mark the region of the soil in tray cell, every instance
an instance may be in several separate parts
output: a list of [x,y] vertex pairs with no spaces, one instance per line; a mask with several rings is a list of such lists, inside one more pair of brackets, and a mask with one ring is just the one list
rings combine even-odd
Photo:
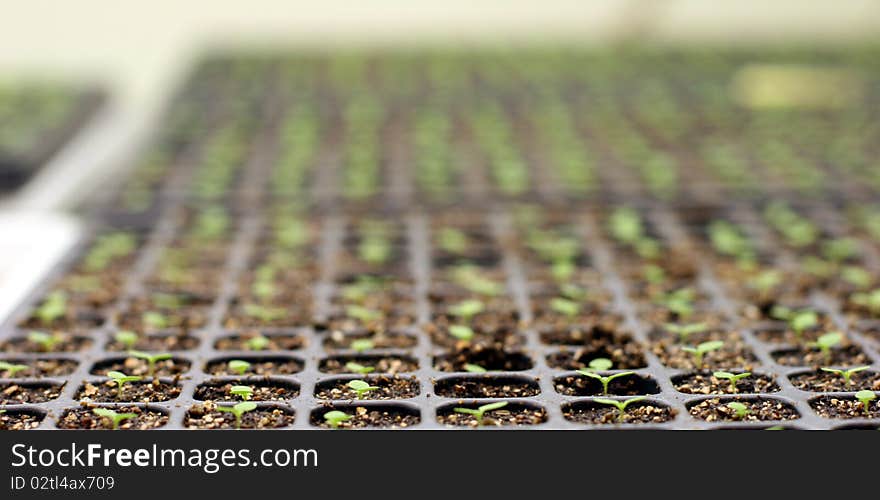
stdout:
[[[868,370],[855,371],[849,374],[849,381],[844,377],[844,373],[838,373],[820,370],[789,375],[789,378],[794,386],[801,390],[815,392],[852,392],[864,390],[880,391],[880,373]],[[834,369],[845,373],[845,369]]]
[[420,423],[421,418],[418,410],[394,405],[374,406],[364,407],[366,406],[335,405],[313,410],[310,416],[310,421],[312,425],[324,428],[334,428],[323,415],[331,411],[340,411],[346,414],[348,418],[339,422],[338,429],[379,428],[401,429],[411,427]]
[[[737,380],[733,385],[728,378],[716,378],[711,371],[698,372],[680,375],[673,378],[673,384],[677,391],[688,394],[751,394],[776,392],[781,389],[771,376],[758,373],[753,373]],[[741,376],[742,372],[736,372],[732,374]]]
[[[169,419],[168,414],[160,410],[138,405],[128,405],[119,407],[106,407],[120,414],[131,414],[127,418],[120,420],[117,429],[122,430],[147,430],[161,427],[167,424]],[[100,416],[94,412],[95,406],[87,406],[64,410],[57,422],[57,427],[61,429],[88,430],[102,430],[113,429],[113,423],[110,417]]]
[[[194,405],[185,413],[184,426],[190,429],[236,429],[235,416],[230,412],[222,412],[216,409],[217,405],[211,401]],[[287,427],[293,424],[295,419],[295,414],[293,410],[283,407],[271,405],[259,406],[254,410],[244,413],[241,418],[241,429],[274,429]]]
[[299,334],[291,333],[287,334],[283,333],[262,333],[258,331],[251,331],[219,338],[214,345],[215,349],[222,351],[278,351],[295,350],[304,348],[306,344],[305,338]]
[[539,406],[513,402],[508,402],[504,407],[485,411],[481,420],[476,415],[456,412],[454,408],[462,408],[473,410],[492,403],[478,403],[461,401],[457,403],[445,406],[437,410],[437,421],[441,424],[449,426],[477,428],[482,427],[526,427],[545,423],[548,417],[545,409]]
[[471,345],[435,357],[433,363],[436,370],[444,372],[466,372],[469,365],[474,365],[488,371],[522,371],[531,369],[534,364],[531,358],[525,353],[518,351],[511,351],[479,345]]
[[695,418],[709,422],[742,422],[792,420],[800,417],[796,409],[789,404],[782,401],[770,398],[712,398],[695,403],[689,406],[689,413]]
[[[217,359],[208,362],[205,368],[206,373],[223,376],[244,375],[255,375],[264,376],[296,374],[304,369],[304,362],[297,358],[277,356],[253,357],[245,356],[243,357]],[[230,362],[243,361],[247,364],[233,363],[230,367]]]
[[0,351],[7,353],[37,353],[60,352],[76,352],[86,350],[92,345],[93,341],[87,337],[75,336],[63,334],[51,334],[51,343],[37,342],[28,336],[14,337],[4,342],[0,343]]
[[387,332],[378,331],[376,332],[363,332],[355,334],[345,334],[339,331],[330,333],[324,341],[323,345],[326,350],[339,350],[366,347],[365,350],[378,349],[406,349],[415,347],[417,343],[416,337],[402,332],[391,331]]
[[880,398],[876,398],[868,402],[867,412],[863,403],[854,396],[824,396],[813,400],[810,403],[811,408],[819,415],[824,418],[841,419],[852,419],[859,418],[880,419]]
[[[623,396],[630,396],[650,394],[656,394],[660,392],[658,384],[652,379],[635,373],[619,372],[596,372],[596,376],[615,377],[608,382],[608,395]],[[568,396],[605,396],[602,380],[584,375],[578,374],[567,376],[558,377],[553,380],[554,387],[558,393]],[[616,376],[621,373],[627,373],[626,375]]]
[[[686,344],[679,343],[678,340],[664,339],[652,342],[652,350],[664,365],[670,368],[688,370],[701,369],[722,370],[739,369],[750,370],[757,363],[757,359],[738,332],[714,331],[703,337],[688,338]],[[688,351],[694,348],[703,352],[701,359],[699,353]],[[707,342],[722,342],[711,347]]]
[[55,384],[26,382],[21,384],[13,383],[0,384],[0,404],[5,405],[10,405],[30,403],[41,403],[53,400],[59,397],[64,384]]
[[[316,399],[343,400],[384,400],[407,399],[420,395],[420,382],[414,377],[378,375],[379,376],[368,376],[361,378],[348,378],[323,381],[316,384],[315,395]],[[352,381],[358,381],[365,382],[370,389],[359,392],[348,385]]]
[[124,373],[128,375],[146,377],[152,376],[159,377],[173,377],[187,372],[190,368],[191,364],[188,360],[181,358],[173,358],[156,361],[152,369],[146,360],[133,357],[125,358],[114,358],[102,360],[95,363],[90,371],[91,375],[99,375],[106,376],[109,371],[115,371]]
[[152,381],[139,381],[124,383],[121,395],[115,381],[108,380],[104,381],[88,382],[82,385],[77,391],[74,399],[105,403],[120,402],[137,402],[146,403],[167,401],[178,397],[181,391],[180,386],[171,382],[164,382],[157,379]]
[[5,358],[0,360],[0,363],[5,363],[12,366],[7,368],[0,367],[0,377],[7,378],[28,378],[51,377],[62,377],[70,374],[78,367],[78,362],[71,359],[55,359],[51,358],[37,359]]
[[202,401],[237,402],[243,400],[242,396],[231,393],[234,386],[249,386],[252,392],[248,399],[252,401],[283,401],[295,398],[299,395],[299,387],[294,383],[256,378],[252,380],[247,379],[224,381],[210,381],[200,384],[195,390],[193,398]]
[[488,375],[476,375],[465,377],[457,377],[434,381],[434,391],[438,396],[463,399],[468,398],[478,399],[491,398],[512,398],[531,397],[541,393],[537,380],[522,377],[498,376]]
[[[614,405],[601,403],[594,400],[571,403],[563,406],[562,411],[565,419],[575,423],[599,425],[634,424],[658,424],[672,420],[677,412],[665,405],[649,400],[640,400],[627,404],[623,412]],[[621,402],[626,401],[625,397],[616,399]]]
[[850,367],[869,365],[873,362],[858,346],[851,344],[833,348],[827,353],[816,348],[804,347],[775,351],[770,353],[778,364],[786,366],[806,366],[819,367],[823,366]]
[[42,413],[34,410],[7,410],[0,414],[0,430],[26,430],[33,429],[39,426],[42,421],[45,417]]
[[592,360],[599,358],[606,358],[612,361],[612,369],[630,369],[645,368],[647,364],[641,344],[628,336],[614,336],[610,337],[599,337],[590,339],[584,347],[565,349],[547,355],[547,364],[552,368],[566,370],[574,370],[587,368]]
[[[361,368],[367,369],[369,373],[380,373],[391,374],[412,372],[418,370],[419,366],[418,360],[407,356],[389,355],[341,355],[325,358],[320,360],[318,368],[322,373],[337,374],[360,373]],[[351,365],[353,364],[360,365],[359,367]]]
[[153,335],[142,335],[138,337],[134,345],[129,346],[120,342],[114,337],[111,341],[106,344],[106,350],[111,351],[119,351],[123,352],[132,349],[149,352],[172,352],[190,350],[194,349],[199,345],[199,341],[195,336],[160,335],[157,334]]

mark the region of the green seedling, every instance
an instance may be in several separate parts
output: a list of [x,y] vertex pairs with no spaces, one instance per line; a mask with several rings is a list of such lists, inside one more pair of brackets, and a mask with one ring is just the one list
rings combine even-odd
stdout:
[[482,301],[472,299],[468,300],[465,300],[453,305],[448,308],[449,313],[460,318],[464,321],[469,321],[478,314],[484,311],[485,307]]
[[460,407],[456,407],[453,411],[457,413],[466,414],[474,416],[478,423],[478,425],[483,425],[484,418],[486,413],[502,408],[508,405],[508,402],[504,401],[482,405],[475,409]]
[[14,364],[4,361],[0,361],[0,372],[4,373],[6,377],[12,378],[16,376],[16,374],[29,368],[28,365],[20,364]]
[[254,410],[258,407],[256,403],[248,401],[244,401],[231,406],[216,406],[216,411],[232,413],[235,418],[235,428],[240,430],[242,421],[242,416],[246,413]]
[[442,228],[438,234],[438,242],[440,247],[446,252],[454,254],[460,254],[466,251],[468,244],[468,236],[463,232],[454,228]]
[[162,330],[168,328],[169,322],[167,318],[164,314],[154,311],[147,311],[142,314],[141,318],[144,325],[148,328],[155,330]]
[[576,270],[576,266],[574,262],[569,260],[556,260],[551,265],[551,275],[556,282],[564,282],[570,279]]
[[853,294],[850,299],[852,303],[865,308],[875,315],[880,313],[880,289],[877,289],[870,292]]
[[83,264],[85,269],[90,272],[95,272],[103,270],[116,258],[123,257],[131,253],[136,248],[136,239],[131,233],[115,232],[99,236],[95,243],[86,256]]
[[854,374],[863,371],[868,370],[870,366],[860,366],[849,369],[837,369],[829,367],[821,367],[820,369],[823,371],[836,374],[842,376],[846,383],[846,385],[850,386],[854,384],[852,378]]
[[832,358],[832,348],[840,344],[843,339],[843,334],[839,332],[829,332],[819,337],[816,341],[809,344],[810,347],[818,348],[823,354],[830,365]]
[[350,346],[351,349],[357,352],[364,352],[375,348],[375,344],[372,340],[366,339],[356,339],[351,341]]
[[701,343],[695,347],[686,346],[681,349],[693,355],[695,367],[699,368],[703,366],[703,362],[705,354],[720,349],[724,346],[724,342],[720,340],[716,340],[712,341],[708,341]]
[[347,386],[351,389],[355,391],[357,399],[363,399],[364,394],[370,391],[377,390],[379,389],[379,387],[370,385],[366,382],[362,380],[353,380],[348,382]]
[[391,243],[388,239],[381,235],[369,235],[358,245],[358,255],[360,259],[370,264],[376,265],[385,263],[390,259],[392,251]]
[[733,224],[725,221],[715,221],[709,225],[709,234],[713,247],[721,254],[734,257],[738,260],[744,262],[751,261],[754,257],[750,242]]
[[693,289],[689,288],[683,288],[664,294],[657,298],[657,303],[667,308],[671,312],[682,318],[688,318],[693,314],[694,306],[694,302],[696,295]]
[[708,329],[708,325],[705,323],[696,323],[679,325],[677,324],[668,323],[664,325],[665,329],[677,335],[679,343],[685,343],[692,334],[704,332]]
[[557,297],[550,300],[550,308],[554,311],[563,315],[569,318],[575,317],[580,311],[580,304],[574,301],[565,298]]
[[465,372],[466,371],[470,373],[485,373],[488,371],[480,365],[468,363],[464,365]]
[[121,372],[117,371],[109,371],[106,376],[113,382],[117,384],[117,399],[122,399],[123,397],[124,385],[129,382],[134,382],[142,380],[142,377],[138,376],[128,376]]
[[869,390],[862,390],[855,393],[855,398],[861,403],[865,413],[865,417],[870,417],[870,402],[877,398],[876,394]]
[[734,411],[734,418],[738,420],[744,419],[750,412],[749,408],[745,404],[738,402],[729,402],[726,406]]
[[453,270],[452,275],[453,280],[459,285],[468,290],[479,295],[488,297],[500,295],[503,291],[503,286],[488,278],[481,273],[478,269],[471,265],[466,264],[458,266]]
[[619,208],[612,213],[609,220],[610,231],[613,237],[622,243],[632,244],[644,236],[644,228],[640,216],[634,209],[628,208]]
[[[873,278],[870,272],[863,268],[858,266],[844,266],[840,272],[840,279],[858,289],[864,290],[871,286]],[[866,294],[869,298],[873,292],[875,296],[873,300],[873,307],[870,306],[871,302],[869,299],[865,305],[874,312],[880,311],[880,289]]]
[[577,370],[577,372],[584,376],[598,380],[602,384],[603,390],[602,394],[605,395],[609,394],[608,389],[609,383],[615,379],[636,374],[635,372],[629,371],[621,372],[606,376],[603,376],[595,372],[591,364],[591,369],[585,369]]
[[572,283],[563,283],[559,285],[560,294],[561,296],[570,300],[580,302],[586,300],[589,292],[582,287]]
[[36,310],[34,314],[39,319],[42,324],[47,325],[65,316],[67,309],[67,297],[65,292],[59,290],[50,293],[43,302]]
[[645,280],[653,284],[659,284],[663,283],[666,279],[666,272],[659,266],[653,264],[649,264],[642,267],[642,274]]
[[270,341],[268,338],[262,335],[257,335],[250,338],[245,342],[245,346],[250,350],[255,351],[261,351],[266,349],[269,347]]
[[174,310],[179,309],[185,305],[186,299],[179,295],[164,293],[156,293],[152,295],[152,302],[158,307],[164,309]]
[[462,325],[453,325],[448,328],[450,335],[456,338],[463,341],[471,341],[475,335],[474,331],[470,327]]
[[748,281],[748,286],[758,291],[761,296],[768,296],[772,290],[773,290],[782,283],[783,274],[777,270],[765,270],[752,277]]
[[617,400],[602,398],[595,398],[594,401],[601,404],[614,406],[619,410],[618,418],[618,422],[623,422],[626,415],[626,408],[631,404],[647,399],[645,396],[637,396],[623,400]]
[[248,362],[243,360],[230,360],[227,364],[228,369],[232,372],[238,375],[242,375],[246,373],[250,369],[252,365]]
[[103,408],[96,408],[92,410],[94,414],[107,420],[110,424],[112,430],[118,430],[122,422],[126,420],[135,418],[139,415],[135,413],[119,413],[111,409]]
[[613,364],[611,360],[607,358],[597,358],[589,361],[588,367],[590,370],[599,371],[604,371],[612,369]]
[[114,336],[114,340],[119,343],[123,345],[126,350],[132,350],[138,340],[138,335],[131,331],[118,331]]
[[275,307],[251,303],[242,305],[244,314],[250,317],[258,319],[261,323],[269,323],[284,318],[286,314],[286,309],[282,307]]
[[38,331],[30,331],[27,336],[28,341],[38,345],[41,351],[48,352],[53,351],[58,344],[64,340],[63,336],[57,333],[50,334]]
[[841,263],[858,255],[859,251],[859,245],[857,241],[851,238],[840,238],[826,241],[822,247],[822,252],[825,258],[835,263]]
[[375,367],[365,366],[355,362],[348,362],[345,366],[346,369],[353,373],[363,374],[362,375],[371,373],[375,371]]
[[346,315],[365,323],[368,322],[380,320],[383,316],[382,312],[369,308],[358,305],[350,305],[346,307]]
[[254,391],[252,387],[243,385],[233,385],[230,389],[230,394],[240,397],[244,401],[248,401],[252,398]]
[[327,412],[322,416],[328,424],[333,428],[339,428],[342,423],[352,419],[353,417],[341,411],[335,410]]
[[819,325],[819,318],[817,313],[811,310],[795,311],[783,306],[776,306],[772,308],[770,315],[773,317],[787,322],[790,329],[792,330],[799,341],[803,341],[803,333],[808,330],[814,328]]
[[712,373],[715,378],[728,380],[730,384],[732,393],[737,393],[737,383],[741,380],[751,375],[751,372],[745,372],[738,374],[734,374],[729,372],[723,371],[716,371]]
[[130,350],[129,355],[136,358],[145,360],[148,364],[148,376],[152,377],[154,376],[157,362],[167,360],[172,358],[171,353],[164,353],[152,354],[140,351]]

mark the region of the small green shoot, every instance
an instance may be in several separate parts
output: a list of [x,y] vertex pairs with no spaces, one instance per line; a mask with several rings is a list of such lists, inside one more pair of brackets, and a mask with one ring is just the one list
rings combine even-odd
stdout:
[[589,362],[588,366],[590,370],[599,371],[604,371],[612,369],[613,364],[611,360],[607,358],[595,358]]
[[462,325],[453,325],[449,327],[449,331],[450,335],[460,340],[465,341],[471,341],[475,334],[473,330],[470,327]]
[[245,343],[246,349],[254,351],[261,351],[266,349],[269,347],[270,341],[268,338],[262,335],[257,335],[248,339]]
[[626,416],[626,408],[631,404],[647,399],[646,396],[637,396],[623,400],[617,400],[602,398],[595,398],[594,401],[601,404],[615,406],[619,411],[618,418],[618,422],[623,422]]
[[373,341],[369,339],[355,339],[351,341],[350,346],[351,349],[357,352],[363,352],[374,349],[375,345]]
[[853,385],[852,376],[856,373],[870,369],[869,366],[860,366],[848,369],[837,369],[829,367],[821,367],[820,369],[823,371],[836,374],[842,376],[848,386]]
[[474,416],[478,423],[478,425],[483,425],[485,414],[492,411],[502,408],[509,404],[505,401],[501,401],[480,406],[475,409],[460,407],[456,407],[453,411],[457,413],[466,414]]
[[122,344],[125,349],[129,351],[133,349],[138,340],[138,335],[131,331],[118,331],[114,336],[114,340],[119,343]]
[[108,378],[113,382],[117,384],[117,399],[123,399],[124,385],[129,382],[134,382],[142,380],[142,377],[138,376],[128,376],[121,372],[117,371],[109,371],[107,374]]
[[345,422],[352,419],[353,417],[341,411],[334,410],[326,413],[322,416],[325,420],[331,427],[335,429],[340,427],[341,423]]
[[242,360],[234,359],[236,360],[230,360],[227,364],[228,369],[232,372],[238,375],[243,375],[253,366],[249,362]]
[[729,381],[732,393],[737,393],[737,383],[741,380],[751,375],[751,372],[745,372],[738,374],[734,374],[729,372],[723,371],[717,371],[713,372],[713,377],[720,379],[725,379]]
[[486,373],[487,371],[486,369],[479,365],[470,363],[468,363],[464,365],[465,372],[466,371],[470,373]]
[[799,341],[803,341],[803,333],[808,330],[814,328],[819,325],[819,318],[817,313],[811,310],[795,311],[783,306],[776,306],[772,308],[770,315],[775,318],[786,321],[791,329],[795,334]]
[[349,305],[345,308],[347,316],[358,320],[364,323],[380,320],[383,316],[382,312],[377,310],[358,305]]
[[448,308],[450,314],[460,318],[464,321],[469,321],[478,314],[484,311],[485,307],[482,301],[472,299],[459,302],[453,305]]
[[371,373],[371,372],[375,371],[375,367],[365,366],[360,364],[352,361],[345,364],[345,368],[349,371],[353,373],[363,374],[362,375]]
[[28,341],[38,345],[41,351],[48,352],[52,352],[59,343],[63,341],[63,336],[56,333],[50,334],[38,331],[31,331],[27,336]]
[[668,323],[664,325],[666,330],[677,335],[679,343],[686,343],[691,334],[704,332],[708,329],[708,325],[706,323],[676,324]]
[[574,318],[580,311],[580,306],[577,302],[564,298],[558,297],[552,299],[550,302],[550,308],[554,311],[563,315],[569,318]]
[[154,311],[147,311],[142,314],[141,318],[144,325],[148,328],[155,330],[162,330],[168,328],[169,322],[167,318],[164,314]]
[[11,378],[16,376],[16,374],[20,372],[29,368],[28,365],[20,364],[14,364],[4,361],[0,361],[0,373],[4,373],[5,376]]
[[872,391],[868,390],[862,390],[855,393],[855,398],[861,403],[865,413],[865,417],[870,417],[870,402],[877,398],[876,394]]
[[699,368],[703,366],[704,356],[708,353],[720,349],[724,346],[724,342],[720,340],[716,340],[712,341],[707,341],[700,344],[695,347],[686,346],[681,349],[693,355],[695,367]]
[[249,401],[252,397],[254,391],[252,387],[243,385],[233,385],[230,389],[230,393],[241,398],[244,401]]
[[96,408],[92,410],[94,414],[107,420],[110,424],[112,430],[118,430],[121,423],[125,420],[136,418],[138,415],[135,413],[119,413],[111,409],[105,408]]
[[287,313],[286,309],[282,307],[275,307],[251,303],[247,303],[242,306],[244,314],[249,317],[254,318],[265,324],[267,324],[284,318]]
[[145,360],[148,364],[148,376],[153,377],[155,374],[156,364],[160,361],[171,359],[172,355],[169,353],[164,353],[152,354],[135,350],[130,350],[129,355],[138,359]]
[[632,375],[636,372],[629,371],[621,372],[606,376],[603,376],[590,369],[582,369],[576,371],[584,376],[598,380],[601,384],[603,388],[602,395],[609,395],[608,389],[610,382],[618,378]]
[[468,236],[463,232],[454,228],[445,227],[440,230],[438,234],[438,244],[446,252],[454,254],[461,254],[466,251],[468,244]]
[[863,293],[856,293],[852,295],[850,299],[853,304],[866,308],[875,315],[880,314],[880,288],[872,291]]
[[246,413],[254,410],[258,407],[256,403],[248,401],[244,401],[231,406],[217,406],[216,409],[221,412],[225,412],[232,413],[235,418],[235,428],[240,430],[242,421],[242,416]]
[[747,417],[750,412],[749,408],[744,404],[740,402],[729,402],[726,406],[734,411],[734,418],[738,420],[742,420]]
[[843,334],[839,332],[829,332],[819,337],[816,341],[809,344],[812,347],[818,348],[824,355],[828,364],[830,364],[832,359],[832,348],[840,344],[843,339]]
[[66,314],[67,308],[67,297],[65,292],[59,290],[50,293],[43,302],[36,310],[34,314],[42,324],[47,325],[52,323],[56,320],[61,318]]
[[366,382],[362,380],[353,380],[348,382],[347,386],[351,389],[355,391],[357,399],[363,399],[363,397],[367,392],[380,389],[379,387],[370,385]]

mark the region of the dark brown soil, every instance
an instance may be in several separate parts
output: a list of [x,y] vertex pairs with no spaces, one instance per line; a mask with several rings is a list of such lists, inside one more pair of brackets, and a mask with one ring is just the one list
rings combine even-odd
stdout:
[[805,391],[818,392],[855,392],[861,390],[867,390],[880,391],[880,373],[872,371],[863,371],[852,374],[851,379],[851,384],[847,384],[842,375],[821,371],[806,372],[789,376],[792,383],[797,388]]
[[[727,421],[765,421],[790,420],[799,418],[797,411],[789,405],[778,400],[767,398],[755,399],[725,398],[727,399],[714,398],[702,401],[689,407],[689,413],[694,417],[708,422]],[[734,401],[739,402],[748,407],[749,413],[741,420],[736,418],[734,409],[728,407],[726,404]]]
[[[0,344],[0,351],[7,353],[32,353],[45,352],[42,346],[32,342],[25,337],[16,337]],[[52,352],[75,352],[88,349],[92,344],[92,340],[86,337],[74,336],[65,336],[63,340],[59,341],[53,348]]]
[[470,364],[477,365],[489,371],[522,371],[531,369],[533,365],[531,358],[524,353],[476,345],[477,346],[468,346],[434,358],[433,362],[435,370],[446,372],[466,372],[465,365]]
[[410,335],[404,333],[391,331],[389,332],[363,332],[355,334],[345,334],[337,331],[329,334],[323,343],[325,349],[336,350],[349,349],[353,340],[367,339],[373,342],[375,349],[392,348],[405,349],[414,347],[417,343],[417,339]]
[[537,380],[514,377],[501,377],[490,375],[476,375],[467,377],[459,377],[440,380],[434,382],[434,391],[438,396],[463,399],[468,398],[512,398],[531,397],[541,393]]
[[606,358],[612,361],[614,369],[634,369],[645,368],[647,364],[640,345],[635,342],[628,342],[621,344],[616,344],[592,346],[573,350],[565,350],[552,353],[547,356],[547,364],[552,368],[566,370],[586,369],[591,361],[597,358]]
[[[141,335],[133,347],[136,350],[155,352],[171,352],[195,349],[198,345],[199,341],[196,337],[188,336],[164,335]],[[106,348],[109,351],[127,351],[128,347],[118,342],[114,339],[107,343]]]
[[53,400],[59,397],[64,384],[29,383],[15,384],[8,383],[0,385],[0,404],[8,404],[41,403]]
[[[603,386],[599,380],[581,375],[572,375],[554,378],[554,387],[558,393],[569,396],[603,396]],[[658,384],[652,379],[637,374],[633,374],[613,379],[608,386],[609,395],[630,396],[650,394],[656,394],[660,392]],[[603,373],[605,377],[612,373]]]
[[685,370],[706,369],[716,370],[721,369],[727,370],[738,369],[746,371],[752,371],[752,367],[757,363],[757,359],[752,352],[736,333],[726,335],[724,346],[720,349],[706,353],[703,358],[703,366],[699,367],[695,366],[694,355],[683,350],[682,345],[672,341],[663,340],[652,343],[652,351],[666,367]]
[[880,418],[880,404],[877,399],[870,402],[867,415],[861,403],[853,397],[839,396],[823,396],[810,402],[810,405],[816,413],[825,418],[842,419],[868,418],[875,419]]
[[595,323],[566,327],[559,329],[543,330],[539,332],[541,342],[550,345],[569,345],[574,346],[620,344],[634,342],[630,336],[619,331],[618,323],[610,321],[606,323]]
[[847,367],[859,366],[873,364],[869,357],[858,347],[853,344],[838,348],[831,349],[831,359],[829,359],[819,350],[806,347],[801,347],[797,349],[776,351],[771,354],[778,364],[786,366],[808,366],[817,367],[824,366]]
[[[269,341],[264,351],[296,350],[305,347],[306,343],[305,339],[301,335],[295,334],[263,334]],[[221,338],[216,341],[214,346],[217,350],[226,351],[243,351],[250,350],[247,343],[251,339],[260,335],[260,333],[255,331],[239,335],[233,335]]]
[[[235,299],[223,321],[224,327],[230,330],[246,328],[264,328],[275,327],[279,328],[304,327],[312,325],[314,319],[311,304],[311,296],[307,294],[299,294],[284,301],[277,298],[271,303],[266,304],[258,300],[248,302],[243,299]],[[255,304],[281,311],[285,314],[270,319],[257,317],[248,314],[247,303]],[[236,304],[241,301],[241,305]]]
[[797,336],[794,331],[786,327],[783,322],[778,326],[768,326],[755,329],[755,335],[757,339],[765,343],[798,345],[802,343],[815,341],[819,336],[828,331],[828,327],[819,327],[805,331],[800,339]]
[[239,375],[228,368],[229,361],[233,359],[245,361],[251,365],[246,373],[248,375],[258,375],[262,376],[281,375],[286,375],[298,373],[304,368],[304,363],[300,359],[285,357],[243,357],[239,358],[225,358],[208,362],[205,368],[206,372],[212,375],[229,376]]
[[[235,416],[229,412],[222,412],[215,410],[216,406],[213,402],[206,402],[192,406],[188,411],[184,419],[184,426],[190,429],[235,429]],[[294,424],[295,414],[292,410],[275,406],[259,406],[258,408],[242,415],[241,424],[241,429],[269,429],[286,427]]]
[[238,402],[242,400],[239,396],[231,394],[230,389],[235,385],[241,385],[250,386],[253,390],[251,400],[256,402],[269,401],[282,401],[296,398],[299,394],[299,387],[293,383],[256,378],[252,380],[248,379],[221,381],[209,381],[199,385],[194,392],[193,398],[200,401],[233,402]]
[[478,421],[476,417],[472,415],[454,412],[454,408],[459,407],[475,409],[483,404],[466,403],[462,401],[455,404],[444,407],[437,411],[437,422],[449,426],[461,426],[474,428],[485,427],[518,426],[528,426],[541,424],[547,420],[547,414],[544,408],[517,403],[510,403],[502,408],[485,413],[482,422]]
[[521,346],[525,343],[525,337],[521,334],[514,330],[496,330],[492,332],[483,331],[474,329],[474,337],[470,340],[461,340],[451,335],[446,328],[440,328],[433,325],[427,325],[423,328],[430,336],[432,343],[437,346],[449,349],[461,349],[470,345],[475,346],[493,347],[506,349],[517,348]]
[[11,378],[59,377],[69,375],[75,370],[78,365],[78,361],[67,359],[14,359],[2,359],[6,362],[17,365],[27,365],[29,368],[16,372],[13,377],[10,373],[0,371],[0,377]]
[[[112,429],[112,424],[107,419],[94,414],[92,410],[96,406],[88,406],[64,410],[57,423],[57,427],[61,429],[92,430],[105,430]],[[145,407],[133,406],[112,407],[117,413],[133,413],[138,416],[124,420],[119,424],[118,430],[147,430],[161,427],[167,424],[169,418],[166,413]]]
[[44,418],[42,414],[34,412],[30,412],[17,410],[8,410],[0,414],[0,430],[28,430],[38,427]]
[[[149,306],[152,304],[141,304],[136,302],[129,309],[118,316],[118,327],[122,330],[128,330],[143,333],[156,333],[160,331],[179,335],[202,327],[207,323],[210,310],[209,306],[193,307],[183,307],[172,310]],[[155,312],[160,313],[164,316],[167,326],[160,329],[155,329],[144,322],[143,317],[146,312]]]
[[[403,377],[378,375],[380,376],[367,376],[359,379],[351,378],[342,379],[319,382],[315,389],[315,397],[319,399],[340,400],[382,400],[405,399],[416,397],[420,392],[420,385],[418,379]],[[350,380],[362,380],[379,389],[367,391],[359,399],[356,392],[347,385]]]
[[[688,394],[734,394],[729,380],[714,378],[712,372],[706,372],[694,373],[673,377],[673,383],[677,391]],[[751,394],[776,392],[781,390],[772,377],[761,374],[752,373],[751,375],[739,380],[736,384],[736,394]]]
[[78,306],[68,302],[66,315],[51,322],[47,323],[35,316],[27,318],[18,325],[21,329],[46,331],[67,332],[78,334],[83,334],[101,326],[105,322],[106,318],[95,309],[87,306]]
[[121,400],[118,396],[118,390],[116,382],[109,381],[103,382],[86,383],[78,389],[74,399],[89,400],[95,402],[140,402],[145,403],[167,401],[179,396],[181,389],[179,385],[156,380],[125,383]]
[[353,417],[339,425],[339,429],[376,428],[407,428],[422,422],[417,410],[394,406],[372,406],[368,407],[358,406],[329,406],[312,412],[310,419],[312,425],[324,428],[332,428],[323,417],[325,413],[333,410],[342,411]]
[[331,312],[329,313],[328,328],[333,331],[339,331],[347,333],[365,330],[374,331],[385,331],[392,329],[404,328],[413,325],[416,321],[414,305],[410,304],[406,305],[397,305],[381,311],[383,315],[377,319],[365,321],[355,318],[346,315],[343,307],[333,307]]
[[647,401],[634,402],[627,406],[625,413],[622,418],[618,409],[610,405],[604,405],[590,401],[575,403],[563,407],[563,415],[565,419],[577,423],[602,425],[617,424],[641,424],[662,423],[672,420],[676,414],[675,410],[665,406]]
[[[106,376],[108,371],[117,371],[129,375],[146,377],[149,373],[149,366],[146,360],[130,357],[103,360],[95,363],[90,372],[93,375],[97,375]],[[192,364],[187,360],[179,358],[170,359],[156,362],[154,376],[163,377],[172,377],[188,372]]]
[[336,356],[322,359],[319,363],[319,369],[322,373],[337,374],[353,373],[346,368],[346,364],[350,362],[354,362],[366,367],[371,367],[375,369],[372,373],[382,373],[391,374],[411,372],[418,370],[419,366],[418,359],[401,356],[390,355],[384,356],[362,356],[355,355],[351,356]]

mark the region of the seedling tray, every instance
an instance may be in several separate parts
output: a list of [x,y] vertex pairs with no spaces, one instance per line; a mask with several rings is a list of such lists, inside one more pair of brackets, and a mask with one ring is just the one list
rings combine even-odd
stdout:
[[[828,185],[756,183],[757,192],[713,176],[696,152],[644,124],[627,126],[631,110],[598,107],[601,120],[587,123],[558,105],[586,106],[581,100],[672,93],[678,106],[714,116],[716,126],[728,119],[779,120],[778,111],[752,111],[731,105],[709,109],[701,94],[755,61],[871,68],[868,48],[841,53],[601,53],[546,50],[513,54],[275,54],[214,57],[201,65],[169,107],[168,125],[136,160],[132,176],[91,207],[89,235],[2,327],[2,359],[37,367],[36,360],[69,359],[64,375],[0,378],[7,417],[27,413],[36,428],[103,427],[107,422],[66,417],[71,410],[96,406],[152,411],[122,425],[165,429],[230,426],[231,416],[212,412],[212,405],[235,403],[230,385],[252,386],[258,406],[245,424],[288,429],[326,429],[325,412],[339,409],[353,417],[343,427],[417,429],[565,429],[878,428],[880,416],[875,399],[864,416],[855,390],[880,391],[880,316],[857,301],[880,283],[880,240],[876,232],[876,197],[863,169],[815,162],[809,175],[840,176]],[[114,338],[124,329],[137,334],[135,349],[174,356],[160,364],[159,391],[144,390],[149,401],[116,401],[101,372],[144,370]],[[74,351],[18,352],[29,330],[59,333],[88,343]],[[800,342],[784,321],[767,315],[773,305],[815,313],[819,326],[806,329]],[[785,111],[789,123],[817,126],[840,118],[834,109]],[[599,357],[611,360],[604,376],[632,371],[612,381],[605,396],[598,381],[576,371]],[[749,246],[734,256],[718,238],[720,220]],[[724,342],[700,365],[683,349],[712,339]],[[753,139],[719,127],[712,139],[736,150]],[[508,405],[487,412],[483,425],[455,410],[498,402]],[[345,383],[356,378],[379,388],[367,393],[376,400],[355,400]],[[818,368],[868,367],[854,375],[852,387]],[[733,394],[713,371],[750,372]],[[829,331],[842,333],[827,354],[810,343]],[[627,155],[664,158],[654,170],[639,170]],[[622,422],[603,396],[619,402],[637,396]],[[64,313],[46,318],[46,303],[65,291]],[[109,234],[124,248],[95,265]],[[246,377],[229,373],[226,363],[239,358],[252,364]],[[465,320],[453,312],[467,299],[484,307]],[[745,168],[753,176],[780,174],[752,158]],[[616,149],[634,133],[644,142],[635,153]],[[377,369],[363,376],[343,367],[349,360]],[[679,174],[672,186],[656,178],[670,164]],[[704,324],[682,342],[672,328]],[[451,325],[470,327],[470,341],[451,336]],[[677,123],[675,108],[645,111]],[[542,102],[542,122],[528,118],[527,107]],[[462,115],[470,104],[488,104],[479,117]],[[727,402],[742,402],[750,413],[739,419]],[[754,289],[768,275],[776,276],[762,295]],[[575,169],[558,167],[585,152]],[[448,161],[428,165],[429,154]],[[467,372],[466,362],[488,372]],[[614,134],[593,127],[607,123]]]
[[25,182],[80,130],[85,126],[104,100],[103,93],[94,89],[82,90],[64,87],[54,84],[35,84],[17,83],[6,86],[2,92],[3,138],[0,142],[0,191],[11,190]]

